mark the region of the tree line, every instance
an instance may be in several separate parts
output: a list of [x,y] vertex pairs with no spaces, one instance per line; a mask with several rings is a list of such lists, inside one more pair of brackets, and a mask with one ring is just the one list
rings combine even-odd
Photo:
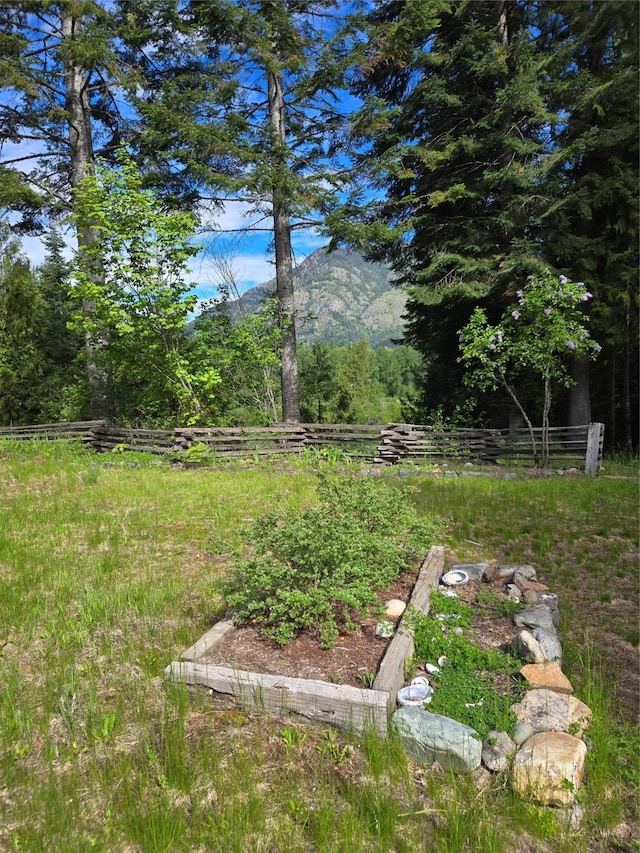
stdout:
[[[53,0],[49,2],[0,2],[2,61],[0,200],[15,236],[4,235],[0,306],[1,418],[13,422],[80,414],[155,421],[179,415],[202,423],[249,416],[295,422],[315,408],[317,415],[378,420],[345,392],[341,402],[337,372],[331,393],[319,387],[327,375],[296,342],[291,236],[298,228],[318,228],[332,245],[356,247],[367,259],[385,262],[409,296],[406,340],[421,357],[410,409],[416,420],[461,418],[492,423],[506,415],[505,397],[486,387],[470,393],[458,338],[478,308],[493,325],[524,286],[563,275],[585,284],[593,298],[580,307],[600,350],[594,362],[572,349],[557,355],[572,386],[555,396],[551,417],[568,424],[604,420],[610,444],[630,448],[637,439],[638,365],[638,5],[615,0],[477,0],[415,0],[347,3],[330,0],[239,0],[235,2]],[[244,203],[271,235],[276,274],[276,297],[254,318],[231,319],[223,304],[190,333],[186,264],[194,235],[212,229],[217,210],[231,199]],[[30,270],[17,245],[18,234],[48,230],[60,219],[72,223],[78,244],[73,269],[65,269],[55,231],[49,231],[49,256],[40,270]],[[129,175],[123,199],[146,199],[152,242],[137,246],[134,218],[104,216],[116,182]],[[546,410],[542,391],[523,368],[515,379],[525,407]],[[251,382],[239,378],[251,352],[256,364]],[[158,246],[167,251],[167,267],[157,263]]]

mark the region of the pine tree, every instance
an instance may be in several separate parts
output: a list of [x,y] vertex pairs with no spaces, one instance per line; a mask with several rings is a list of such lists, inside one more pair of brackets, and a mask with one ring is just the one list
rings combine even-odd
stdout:
[[[551,119],[537,88],[538,61],[529,31],[530,4],[511,2],[421,2],[384,2],[368,19],[368,59],[353,90],[365,100],[355,123],[359,144],[364,147],[363,166],[369,164],[381,197],[355,207],[347,228],[337,226],[338,235],[360,243],[368,257],[391,263],[399,284],[409,287],[407,339],[433,361],[434,339],[424,337],[425,327],[447,323],[452,311],[468,316],[478,302],[497,312],[505,295],[522,285],[542,264],[538,234],[532,225],[540,211],[540,161],[544,153]],[[451,370],[458,338],[453,333],[435,354],[437,363]],[[453,390],[460,380],[448,384]]]
[[182,10],[176,3],[165,3],[149,12],[149,7],[123,2],[129,18],[137,21],[132,45],[153,45],[153,60],[147,69],[146,90],[137,107],[145,123],[139,139],[140,148],[162,175],[172,172],[171,185],[184,203],[199,199],[199,212],[231,200],[244,201],[272,235],[282,348],[282,416],[285,421],[299,421],[299,407],[291,231],[318,223],[334,200],[340,172],[331,134],[343,121],[335,93],[337,59],[319,51],[326,34],[316,26],[317,15],[335,4],[326,0],[243,0],[239,2],[189,3]]
[[[638,207],[639,190],[638,165],[639,16],[640,8],[637,3],[578,1],[570,3],[545,3],[540,7],[540,47],[547,55],[551,73],[546,83],[546,96],[562,119],[553,127],[553,154],[546,165],[545,192],[550,201],[543,217],[546,252],[553,265],[587,282],[595,297],[592,312],[593,334],[605,346],[601,358],[592,371],[595,381],[596,417],[606,421],[609,444],[621,443],[631,450],[635,402],[638,397],[637,380],[632,389],[631,376],[637,377],[638,323],[637,291],[639,262]],[[590,412],[587,363],[577,363],[574,370],[578,382],[570,399],[569,422],[584,421]]]

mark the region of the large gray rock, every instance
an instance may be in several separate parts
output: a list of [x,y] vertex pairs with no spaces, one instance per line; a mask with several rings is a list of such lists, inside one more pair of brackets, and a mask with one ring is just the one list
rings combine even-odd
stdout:
[[466,572],[470,580],[482,580],[488,568],[488,564],[483,562],[479,563],[469,564],[458,564],[451,566],[451,571],[462,571]]
[[591,709],[584,703],[572,695],[562,694],[549,689],[540,688],[528,691],[523,698],[521,702],[512,706],[518,722],[525,722],[531,724],[535,732],[570,732],[580,737],[588,726],[592,715]]
[[430,764],[437,762],[441,767],[458,772],[471,772],[481,765],[482,751],[482,742],[478,734],[470,727],[446,717],[413,707],[405,706],[398,709],[393,715],[392,726],[400,736],[410,757],[419,763]]
[[514,623],[517,627],[526,628],[531,628],[542,627],[550,631],[554,630],[560,619],[559,612],[544,605],[538,605],[516,613],[513,618]]
[[541,732],[530,737],[516,754],[511,771],[511,787],[524,798],[544,806],[567,806],[573,803],[583,777],[587,750],[584,742],[567,733],[553,732]]
[[554,630],[549,630],[542,627],[537,627],[530,632],[538,643],[546,661],[557,661],[560,663],[562,659],[562,648],[561,639]]

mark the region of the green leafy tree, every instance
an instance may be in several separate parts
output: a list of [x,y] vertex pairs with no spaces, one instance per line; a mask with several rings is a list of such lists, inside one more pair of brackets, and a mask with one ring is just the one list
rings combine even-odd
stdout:
[[[112,9],[95,0],[50,0],[39,2],[0,2],[0,35],[3,49],[0,109],[0,138],[1,142],[22,145],[17,151],[10,145],[2,158],[1,184],[12,191],[1,199],[6,209],[18,210],[22,215],[21,228],[39,231],[43,217],[58,217],[73,209],[73,189],[93,172],[96,148],[105,155],[117,142],[124,122],[113,94],[116,86],[122,91],[135,82],[131,67],[125,69],[117,50],[116,27]],[[86,365],[91,397],[91,415],[96,418],[110,416],[108,377],[97,351],[106,343],[104,330],[102,335],[86,341]],[[90,256],[93,277],[98,281],[101,266],[93,248],[98,236],[89,226],[77,230],[78,252],[87,251],[86,270]],[[83,309],[90,313],[93,307],[88,301]]]
[[[460,332],[460,359],[469,369],[467,380],[470,385],[486,390],[501,387],[509,396],[524,418],[530,434],[535,464],[545,466],[548,460],[548,435],[553,381],[569,387],[572,381],[567,365],[570,356],[594,359],[602,348],[590,338],[586,325],[587,319],[582,308],[593,296],[582,282],[574,283],[563,275],[558,278],[548,271],[544,278],[532,278],[522,290],[517,291],[517,303],[508,308],[497,325],[490,325],[482,308],[476,308],[469,322]],[[539,375],[543,384],[542,435],[542,452],[538,454],[532,422],[517,394],[518,375],[524,372]]]
[[[190,424],[202,419],[206,415],[208,401],[222,379],[214,366],[204,364],[192,371],[184,351],[188,316],[196,301],[189,278],[188,262],[198,252],[192,241],[197,221],[192,213],[165,209],[152,191],[143,187],[140,172],[125,151],[120,150],[117,168],[99,167],[95,178],[88,177],[78,185],[76,201],[78,228],[90,227],[98,236],[98,240],[78,254],[72,285],[73,296],[84,304],[91,303],[92,311],[77,314],[77,323],[90,341],[99,340],[108,329],[109,345],[100,349],[101,356],[110,358],[114,373],[114,383],[119,383],[126,391],[119,401],[129,418],[136,408],[135,387],[146,387],[149,400],[157,404],[169,398],[169,409]],[[93,274],[93,260],[101,265],[102,274],[98,280]]]
[[278,421],[277,380],[281,339],[275,298],[266,300],[256,312],[234,315],[228,296],[224,295],[213,307],[201,313],[194,325],[194,337],[189,348],[188,357],[191,364],[215,364],[221,379],[210,407],[211,417],[219,425],[270,425]]

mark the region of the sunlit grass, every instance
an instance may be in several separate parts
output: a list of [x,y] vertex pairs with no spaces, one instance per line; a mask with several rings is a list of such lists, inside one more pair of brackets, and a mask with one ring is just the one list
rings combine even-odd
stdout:
[[[367,733],[363,742],[312,727],[298,727],[303,734],[282,736],[286,722],[211,708],[206,695],[194,696],[164,682],[163,668],[222,615],[219,581],[226,569],[225,555],[242,546],[242,525],[273,507],[299,508],[314,499],[315,476],[307,466],[282,471],[268,465],[215,466],[207,470],[179,470],[149,456],[81,453],[60,442],[0,445],[0,851],[179,851],[184,850],[259,851],[513,850],[523,830],[531,835],[530,850],[587,850],[587,833],[566,843],[547,813],[519,803],[499,784],[480,794],[468,780],[447,778],[408,763],[397,740]],[[625,480],[550,479],[545,481],[423,478],[397,478],[409,501],[448,520],[450,548],[463,560],[493,556],[507,562],[532,562],[557,585],[579,584],[582,595],[606,608],[602,595],[630,597],[630,553],[636,545],[637,509],[633,484]],[[594,823],[602,838],[622,816],[632,783],[632,734],[616,726],[599,686],[608,681],[594,653],[589,658],[568,652],[571,677],[599,714],[587,796],[594,799]],[[562,607],[580,627],[584,608]]]

